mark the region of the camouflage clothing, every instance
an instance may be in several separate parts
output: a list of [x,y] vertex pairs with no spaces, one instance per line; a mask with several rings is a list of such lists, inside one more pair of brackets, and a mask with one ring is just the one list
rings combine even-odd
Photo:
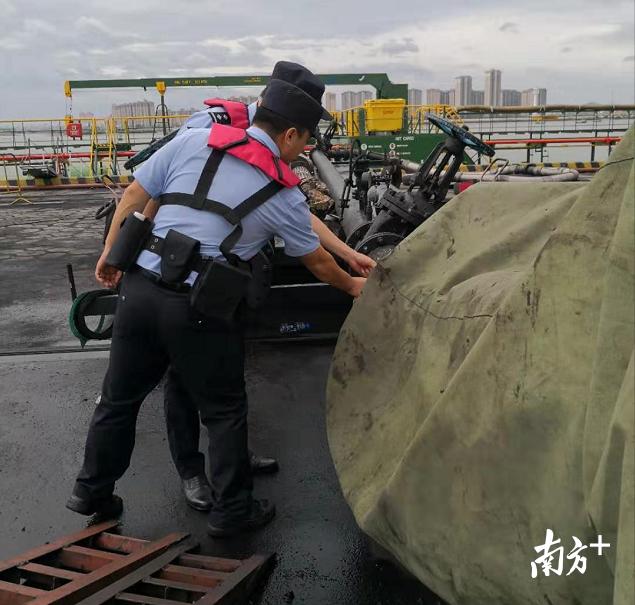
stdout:
[[300,179],[299,187],[306,196],[311,212],[321,218],[323,218],[333,206],[334,202],[325,184],[313,175],[309,161],[302,158],[297,161],[292,163],[291,167],[293,171]]

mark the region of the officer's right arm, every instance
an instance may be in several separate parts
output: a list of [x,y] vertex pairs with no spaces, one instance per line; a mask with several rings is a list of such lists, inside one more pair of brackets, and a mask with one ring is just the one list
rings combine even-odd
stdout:
[[366,281],[366,278],[360,277],[352,277],[338,266],[332,255],[328,252],[320,245],[315,251],[309,254],[299,257],[300,261],[304,264],[310,272],[321,281],[329,284],[355,297],[359,296]]
[[352,277],[340,268],[331,254],[320,244],[318,235],[312,230],[312,219],[304,195],[296,188],[283,190],[279,195],[282,203],[280,212],[272,217],[271,227],[274,233],[282,237],[285,243],[285,253],[292,257],[296,257],[320,280],[346,292],[355,297],[359,296],[366,279],[362,277]]

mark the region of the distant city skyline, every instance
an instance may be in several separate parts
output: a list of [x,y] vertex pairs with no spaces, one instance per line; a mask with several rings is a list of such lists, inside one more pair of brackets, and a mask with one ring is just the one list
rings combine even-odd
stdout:
[[[434,88],[408,88],[408,105],[482,105],[495,107],[500,106],[539,106],[547,104],[547,89],[543,87],[534,87],[521,90],[502,88],[502,70],[491,69],[484,72],[484,90],[473,89],[474,76],[466,74],[454,78],[454,88],[445,90]],[[322,101],[328,112],[339,111],[362,106],[365,101],[375,98],[375,94],[367,90],[345,90],[339,94],[326,90]],[[141,101],[112,104],[112,117],[151,115],[156,111],[154,102],[146,100]],[[243,102],[248,104],[257,100],[257,95],[228,95],[229,99]],[[174,108],[169,106],[170,113],[187,115],[199,110],[203,107]]]

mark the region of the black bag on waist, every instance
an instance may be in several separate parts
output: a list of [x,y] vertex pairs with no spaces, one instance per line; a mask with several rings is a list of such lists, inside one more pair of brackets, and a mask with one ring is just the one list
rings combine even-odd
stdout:
[[193,308],[201,314],[207,317],[219,319],[229,323],[233,322],[240,303],[244,300],[251,278],[251,272],[245,264],[234,265],[228,262],[217,260],[209,260],[197,278],[190,294],[190,301]]
[[184,282],[192,270],[197,257],[201,242],[177,231],[170,229],[167,233],[163,243],[163,248],[161,252],[161,276],[164,281],[170,284],[176,284]]

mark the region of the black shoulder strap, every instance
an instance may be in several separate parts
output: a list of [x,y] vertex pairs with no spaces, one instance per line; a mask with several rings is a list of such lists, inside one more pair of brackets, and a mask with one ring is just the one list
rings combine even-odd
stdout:
[[233,209],[218,201],[208,199],[204,199],[200,205],[193,194],[175,193],[162,194],[158,201],[160,205],[179,205],[189,207],[198,210],[207,211],[221,216],[231,224],[236,225],[240,220]]
[[[240,257],[230,252],[243,234],[241,220],[284,188],[282,184],[273,180],[257,191],[233,209],[222,203],[207,198],[208,193],[221,162],[225,154],[224,150],[215,149],[210,155],[206,162],[193,194],[177,193],[162,194],[158,200],[160,205],[170,204],[181,205],[195,209],[208,211],[221,216],[231,224],[235,226],[234,230],[222,241],[219,247],[222,253],[229,262],[235,265],[240,262]],[[246,139],[235,144],[243,144]]]
[[257,208],[284,188],[282,184],[272,180],[267,184],[233,209],[234,214],[241,220]]
[[213,150],[210,154],[205,164],[195,190],[193,195],[197,204],[198,205],[202,206],[207,197],[208,193],[218,169],[223,159],[225,152],[221,150]]
[[229,262],[236,264],[240,261],[239,257],[231,252],[231,251],[239,240],[243,232],[240,221],[246,216],[279,192],[285,186],[275,181],[271,181],[232,210],[238,218],[238,222],[233,230],[221,243],[219,247],[222,253]]

